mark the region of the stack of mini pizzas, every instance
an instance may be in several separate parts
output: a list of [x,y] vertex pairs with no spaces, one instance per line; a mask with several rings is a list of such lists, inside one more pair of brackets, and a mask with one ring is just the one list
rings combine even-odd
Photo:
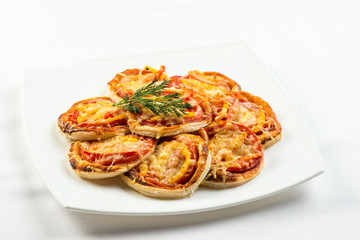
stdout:
[[[98,179],[119,176],[129,186],[143,195],[158,198],[182,198],[190,195],[201,185],[217,188],[234,187],[245,183],[256,177],[261,171],[264,165],[264,149],[269,147],[281,139],[282,130],[274,112],[266,101],[245,91],[234,81],[222,74],[215,72],[190,71],[184,76],[167,76],[165,67],[161,66],[159,70],[148,67],[141,69],[129,69],[117,74],[108,84],[109,97],[96,97],[76,102],[57,119],[59,128],[71,142],[68,154],[70,166],[81,178]],[[181,93],[183,100],[193,107],[180,117],[171,114],[167,116],[155,114],[145,108],[139,113],[128,112],[113,104],[135,93],[137,89],[147,85],[155,79],[157,84],[167,80],[171,80],[162,94]]]

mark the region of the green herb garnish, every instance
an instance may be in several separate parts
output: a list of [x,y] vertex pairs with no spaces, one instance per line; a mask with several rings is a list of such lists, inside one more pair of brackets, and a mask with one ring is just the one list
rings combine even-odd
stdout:
[[164,116],[168,117],[172,114],[174,114],[178,117],[180,117],[187,114],[186,109],[192,109],[193,107],[188,103],[187,103],[181,98],[182,94],[177,92],[166,95],[162,94],[171,80],[166,80],[158,84],[155,84],[158,79],[155,79],[149,84],[138,89],[135,93],[131,95],[127,95],[120,101],[113,105],[119,107],[125,110],[136,113],[141,113],[143,108],[149,110],[157,115],[163,114]]

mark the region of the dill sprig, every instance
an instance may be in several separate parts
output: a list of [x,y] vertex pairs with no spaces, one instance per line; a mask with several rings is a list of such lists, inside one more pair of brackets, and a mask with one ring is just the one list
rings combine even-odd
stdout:
[[158,79],[155,79],[149,84],[138,89],[135,93],[131,95],[127,95],[120,101],[113,105],[119,107],[125,110],[136,113],[141,113],[143,108],[149,110],[158,116],[162,114],[168,118],[171,114],[175,114],[178,118],[186,114],[186,109],[192,109],[193,107],[188,103],[187,103],[181,98],[182,94],[177,92],[166,95],[162,94],[171,80],[166,80],[158,84],[155,84]]

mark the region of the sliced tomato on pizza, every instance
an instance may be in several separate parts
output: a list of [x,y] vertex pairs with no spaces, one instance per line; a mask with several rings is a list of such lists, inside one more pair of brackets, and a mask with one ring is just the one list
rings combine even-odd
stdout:
[[226,93],[223,97],[211,100],[210,102],[213,110],[213,117],[215,121],[223,120],[234,121],[242,124],[250,128],[257,136],[260,140],[264,148],[268,148],[281,139],[282,130],[280,125],[274,112],[268,103],[262,99],[247,92],[243,91]]
[[191,95],[203,98],[205,100],[209,101],[213,99],[223,95],[230,91],[235,91],[240,90],[240,86],[234,81],[222,74],[215,72],[203,72],[196,70],[190,71],[187,75],[183,76],[173,76],[169,78],[171,81],[169,84],[169,88],[178,89]]
[[[192,109],[187,109],[186,114],[179,117],[174,113],[169,114],[166,116],[162,114],[158,115],[155,114],[149,110],[142,108],[142,112],[137,114],[129,112],[129,117],[128,124],[131,131],[137,134],[158,138],[168,136],[172,136],[183,133],[196,131],[208,125],[212,119],[211,107],[207,101],[200,97],[191,95],[186,91],[183,96],[184,102],[189,103],[192,107]],[[174,89],[167,89],[164,94],[169,94],[175,91]]]
[[215,188],[223,188],[241,185],[255,178],[261,171],[264,164],[263,160],[264,156],[260,141],[252,131],[247,127],[238,123],[229,121],[218,121],[211,124],[206,128],[209,138],[209,150],[212,156],[212,161],[211,168],[207,177],[203,184]]
[[194,71],[189,71],[185,78],[190,79],[194,79],[203,83],[214,86],[218,88],[223,89],[227,91],[237,91],[241,90],[241,89],[240,85],[233,80],[226,76],[220,73],[216,72],[208,72],[206,71],[204,72],[196,70],[192,70]]
[[193,193],[204,179],[210,167],[211,161],[211,157],[208,150],[207,143],[207,136],[205,131],[201,128],[199,135],[191,134],[182,134],[172,137],[161,139],[154,152],[149,157],[136,167],[122,175],[124,182],[135,190],[147,196],[159,198],[182,198],[188,196]]
[[69,110],[58,117],[58,127],[67,137],[73,140],[97,140],[109,138],[118,135],[122,135],[128,133],[129,131],[127,124],[127,112],[113,105],[114,103],[109,97],[96,97],[77,102],[71,106]]
[[166,80],[167,76],[165,72],[166,70],[164,66],[160,66],[159,71],[149,67],[145,67],[144,69],[133,68],[135,69],[128,69],[122,72],[117,74],[108,84],[109,93],[111,98],[116,102],[120,100],[126,96],[126,95],[130,95],[134,94],[136,90],[148,84],[156,79],[160,82]]
[[68,153],[70,165],[77,174],[83,177],[93,179],[107,178],[119,175],[129,170],[137,165],[151,154],[153,153],[156,145],[156,140],[152,138],[132,134],[132,135],[115,136],[115,137],[109,139],[98,141],[77,141],[72,143]]

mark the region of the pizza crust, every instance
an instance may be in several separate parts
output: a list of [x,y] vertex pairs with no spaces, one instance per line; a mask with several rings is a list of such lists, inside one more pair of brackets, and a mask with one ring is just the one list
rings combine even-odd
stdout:
[[281,132],[279,132],[275,130],[275,131],[269,133],[273,136],[271,139],[269,138],[266,139],[262,141],[261,140],[262,144],[263,149],[266,149],[272,146],[276,143],[282,139],[283,135],[283,133]]
[[126,125],[113,127],[109,129],[105,128],[99,128],[98,132],[93,130],[81,128],[69,122],[65,122],[59,119],[58,124],[58,128],[64,135],[67,138],[71,141],[82,140],[80,141],[101,140],[111,138],[111,137],[125,135],[130,133],[130,129]]

